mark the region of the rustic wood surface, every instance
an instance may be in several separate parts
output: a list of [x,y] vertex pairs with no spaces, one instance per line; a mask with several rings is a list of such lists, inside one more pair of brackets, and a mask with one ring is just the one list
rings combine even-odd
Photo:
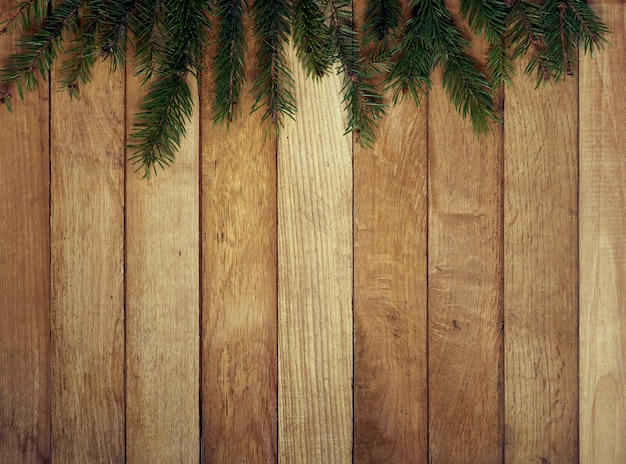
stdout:
[[110,75],[108,66],[102,65],[95,70],[91,86],[83,91],[71,102],[67,92],[61,92],[58,84],[52,85],[50,130],[51,144],[51,268],[52,310],[51,317],[52,383],[51,398],[52,420],[52,462],[119,462],[124,456],[124,229],[124,74]]
[[[576,251],[578,236],[577,224],[578,94],[576,82],[572,79],[562,83],[556,93],[553,83],[537,88],[535,76],[523,76],[524,65],[520,63],[515,87],[507,89],[505,105],[505,180],[504,235],[505,261],[504,318],[505,322],[506,459],[512,462],[531,462],[539,457],[547,462],[578,462],[577,420],[578,408],[578,257]],[[523,108],[527,106],[533,108],[535,117],[524,117]],[[558,113],[549,109],[559,107]]]
[[426,280],[427,214],[426,176],[427,172],[427,113],[425,105],[412,119],[405,116],[413,110],[413,101],[407,100],[391,110],[380,126],[381,137],[371,149],[355,146],[354,166],[354,463],[406,462],[426,462],[428,453],[427,342],[427,284]]
[[624,71],[626,67],[626,6],[621,2],[592,2],[613,32],[610,38],[613,45],[594,59],[584,58],[580,65],[580,242],[579,246],[580,260],[580,450],[581,462],[592,464],[626,462],[626,250],[625,241],[626,219],[626,134],[622,122],[626,116],[626,100],[623,95],[626,78]]
[[433,462],[448,463],[476,462],[495,463],[502,461],[502,320],[502,133],[498,126],[488,138],[476,138],[468,121],[464,121],[455,111],[441,87],[439,73],[435,79],[429,105],[429,120],[428,199],[429,205],[428,238],[428,367],[430,456]]
[[[197,461],[200,447],[199,362],[200,354],[199,206],[199,120],[197,109],[187,127],[187,137],[182,143],[175,165],[148,180],[141,178],[140,174],[128,168],[126,187],[127,202],[126,211],[126,419],[126,450],[128,463],[184,463]],[[137,110],[142,93],[138,81],[129,68],[127,76],[127,106],[131,115]],[[197,103],[197,90],[194,82],[191,91]],[[134,119],[127,120],[127,134]]]
[[[50,460],[50,298],[49,159],[49,99],[48,84],[44,82],[37,91],[27,96],[26,101],[17,104],[13,114],[0,107],[0,361],[0,462],[15,462],[44,463]],[[0,37],[0,61],[15,50],[15,41],[9,36]],[[10,1],[0,1],[0,17],[7,17]]]
[[340,98],[341,81],[339,76],[332,76],[318,83],[307,80],[301,66],[295,62],[295,50],[289,50],[294,75],[299,113],[296,121],[287,120],[278,145],[278,412],[279,464],[331,462],[341,464],[350,462],[352,455],[352,163],[351,139],[337,129],[346,126]]
[[[224,462],[275,463],[277,456],[277,249],[276,180],[276,138],[268,135],[265,127],[261,127],[261,112],[239,117],[228,130],[213,126],[213,94],[212,75],[204,74],[201,99],[202,204],[202,397],[203,435],[210,438],[202,441],[204,462]],[[247,111],[254,100],[247,91],[240,102]],[[251,78],[254,59],[249,56],[247,66]]]
[[[131,67],[111,76],[106,65],[98,67],[92,83],[74,101],[45,82],[10,114],[0,108],[0,460],[10,463],[335,463],[565,463],[621,464],[626,461],[626,293],[625,101],[626,8],[621,0],[592,3],[611,29],[611,46],[594,58],[584,57],[579,64],[580,78],[535,90],[533,80],[519,76],[504,92],[504,120],[488,138],[478,139],[455,112],[436,80],[429,101],[417,110],[409,100],[389,111],[373,149],[362,149],[345,131],[340,77],[333,74],[320,82],[306,81],[290,50],[299,108],[296,121],[288,120],[278,140],[259,127],[260,114],[247,115],[251,97],[243,97],[242,117],[227,130],[212,125],[210,73],[203,74],[193,118],[176,164],[147,181],[124,160],[134,113],[143,94]],[[2,36],[2,58],[12,49],[10,38]],[[1,17],[13,0],[0,0]]]

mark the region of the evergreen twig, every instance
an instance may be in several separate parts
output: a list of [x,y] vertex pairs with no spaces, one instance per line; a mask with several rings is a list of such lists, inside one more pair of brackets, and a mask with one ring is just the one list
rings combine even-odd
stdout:
[[344,96],[343,100],[348,113],[348,122],[346,133],[354,132],[359,143],[364,146],[370,146],[375,139],[376,120],[384,114],[386,106],[380,92],[367,80],[373,77],[364,64],[359,52],[358,43],[356,39],[356,33],[352,28],[352,15],[351,4],[349,0],[329,0],[331,40],[344,82],[342,91]]
[[294,88],[294,82],[290,71],[286,63],[284,48],[287,44],[290,27],[291,14],[290,3],[286,0],[256,0],[254,4],[254,16],[255,20],[254,33],[259,46],[256,56],[256,69],[258,73],[255,78],[252,91],[256,99],[250,111],[256,111],[264,106],[265,110],[262,118],[263,122],[270,122],[272,127],[278,131],[282,123],[282,119],[285,115],[293,118],[296,111],[296,106],[293,94]]
[[165,29],[160,32],[170,34],[160,40],[165,46],[163,53],[167,59],[157,71],[156,80],[151,84],[149,92],[144,100],[131,137],[136,142],[129,147],[136,149],[136,154],[130,159],[135,163],[139,163],[144,170],[144,176],[149,177],[151,172],[156,171],[156,166],[164,167],[172,162],[179,147],[181,138],[185,136],[185,127],[192,114],[193,101],[187,79],[189,74],[201,69],[201,59],[210,27],[207,17],[206,4],[205,0],[165,0],[167,11],[165,19]]
[[[432,84],[430,75],[439,64],[442,69],[442,85],[460,114],[470,118],[476,133],[487,133],[498,116],[493,96],[512,80],[514,59],[528,58],[525,73],[536,72],[538,83],[575,73],[579,53],[595,53],[607,44],[608,29],[584,0],[544,0],[542,4],[527,0],[459,0],[461,20],[466,21],[474,37],[484,40],[488,47],[484,67],[468,55],[469,42],[442,0],[410,0],[406,15],[399,0],[366,0],[361,48],[353,24],[352,0],[254,0],[250,10],[256,47],[252,111],[264,110],[262,120],[278,130],[285,116],[295,115],[294,82],[286,61],[285,48],[291,35],[299,61],[309,77],[321,78],[336,65],[343,78],[343,103],[348,114],[346,133],[352,132],[362,145],[372,144],[378,119],[384,115],[386,104],[373,78],[383,74],[385,86],[393,91],[393,103],[409,93],[418,106]],[[0,36],[18,28],[29,29],[18,41],[18,52],[9,57],[0,74],[0,101],[10,110],[14,91],[24,98],[24,92],[37,88],[38,75],[46,79],[57,56],[65,52],[59,80],[75,96],[88,81],[98,58],[110,60],[112,70],[125,64],[130,41],[135,49],[133,67],[149,86],[131,135],[132,161],[140,164],[146,176],[173,161],[194,108],[188,78],[198,76],[208,43],[212,5],[219,23],[213,67],[215,81],[214,122],[234,120],[246,77],[245,55],[247,51],[244,17],[248,12],[247,0],[20,0],[0,24]]]
[[293,8],[293,38],[297,56],[309,76],[320,78],[328,73],[332,65],[332,53],[329,48],[330,42],[330,32],[325,23],[329,0],[295,0]]
[[247,6],[245,0],[216,0],[216,14],[220,19],[220,26],[216,41],[217,52],[213,63],[215,87],[214,108],[215,112],[214,119],[215,124],[225,121],[229,123],[233,121],[235,113],[238,107],[242,86],[246,73],[244,61],[247,50],[244,33],[243,18],[244,10]]

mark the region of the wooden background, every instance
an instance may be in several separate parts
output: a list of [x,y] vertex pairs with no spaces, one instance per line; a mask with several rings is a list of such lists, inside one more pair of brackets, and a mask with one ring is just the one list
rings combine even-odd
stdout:
[[[228,131],[211,127],[211,80],[205,75],[186,141],[174,167],[146,182],[126,162],[125,141],[142,92],[131,71],[111,75],[103,65],[77,102],[45,82],[10,114],[0,110],[0,460],[5,463],[393,463],[626,464],[626,286],[626,6],[619,0],[592,3],[612,30],[611,47],[594,59],[581,59],[578,78],[534,90],[534,79],[520,78],[504,94],[504,123],[488,138],[477,139],[451,107],[438,84],[422,109],[406,103],[392,109],[382,123],[374,149],[361,149],[342,133],[345,125],[337,76],[312,84],[295,64],[298,121],[288,121],[280,139],[265,142],[258,115],[246,116]],[[6,36],[0,39],[4,57],[12,45]],[[3,17],[11,0],[1,0]]]

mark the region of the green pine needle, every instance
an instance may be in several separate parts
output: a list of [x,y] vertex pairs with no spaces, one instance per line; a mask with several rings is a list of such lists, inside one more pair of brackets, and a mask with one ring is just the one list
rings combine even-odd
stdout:
[[242,86],[246,76],[244,61],[247,50],[244,33],[243,17],[244,11],[247,7],[245,0],[216,0],[216,14],[220,19],[220,26],[216,41],[217,52],[213,63],[215,86],[214,108],[215,112],[214,119],[215,125],[224,121],[228,123],[233,121],[238,107]]
[[[245,61],[248,46],[244,15],[251,15],[256,52],[251,90],[255,100],[250,110],[263,112],[262,120],[270,130],[279,131],[285,116],[294,117],[296,110],[293,78],[284,53],[291,38],[298,58],[308,77],[321,78],[335,66],[343,79],[342,98],[348,117],[346,133],[353,133],[361,145],[370,146],[375,140],[377,123],[387,108],[377,82],[383,81],[395,104],[407,94],[419,105],[432,86],[431,75],[436,66],[441,66],[443,87],[457,110],[471,121],[476,134],[488,133],[499,118],[493,100],[512,81],[514,70],[513,60],[527,59],[526,73],[536,73],[538,83],[574,74],[580,53],[594,54],[608,44],[608,28],[584,0],[545,0],[541,3],[524,0],[459,0],[460,21],[455,21],[442,0],[410,0],[407,13],[399,0],[365,0],[364,24],[360,31],[363,47],[353,26],[353,6],[351,0],[254,0],[250,8],[245,0],[18,0],[5,19],[0,21],[0,36],[20,29],[17,52],[9,57],[0,72],[0,101],[11,111],[12,97],[36,89],[39,77],[47,78],[57,57],[63,56],[59,80],[73,97],[88,83],[97,60],[109,60],[112,70],[127,65],[128,49],[135,49],[131,66],[149,87],[136,118],[129,147],[135,151],[131,159],[148,176],[174,161],[192,114],[194,102],[188,80],[198,76],[207,51],[211,17],[218,23],[212,66],[215,81],[214,122],[231,122],[240,110],[239,105],[247,76]],[[468,55],[469,43],[458,23],[465,21],[474,37],[487,45],[484,67]]]
[[258,46],[256,57],[256,75],[252,89],[255,99],[251,111],[256,111],[264,107],[262,121],[271,123],[270,127],[274,128],[278,132],[282,124],[284,115],[293,118],[296,112],[293,77],[286,63],[285,52],[290,30],[291,11],[290,4],[287,0],[255,0],[253,13],[255,20],[254,31]]
[[321,78],[329,72],[333,62],[330,47],[330,32],[325,23],[329,0],[295,0],[293,7],[293,38],[297,56],[301,62],[308,76],[312,76],[316,78]]

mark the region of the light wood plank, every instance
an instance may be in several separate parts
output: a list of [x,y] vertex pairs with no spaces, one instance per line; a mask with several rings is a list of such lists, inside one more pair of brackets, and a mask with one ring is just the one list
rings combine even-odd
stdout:
[[429,103],[429,168],[428,283],[430,454],[431,462],[449,464],[474,462],[486,464],[502,462],[503,435],[502,334],[502,137],[501,128],[496,125],[490,137],[477,138],[473,132],[470,123],[457,114],[441,86],[441,72],[436,71]]
[[626,114],[626,101],[623,97],[626,80],[624,72],[626,65],[626,6],[621,2],[589,2],[611,29],[610,39],[613,45],[594,58],[584,57],[580,64],[580,325],[580,462],[591,464],[614,464],[626,462],[626,240],[626,135],[623,124]]
[[355,148],[354,175],[354,402],[354,463],[411,462],[428,462],[427,351],[426,225],[427,211],[426,184],[427,167],[426,106],[417,109],[413,101],[408,99],[395,107],[390,108],[378,131],[378,140],[371,149]]
[[[199,381],[199,306],[199,124],[197,105],[175,163],[147,181],[130,169],[127,179],[126,249],[127,265],[127,462],[131,464],[151,463],[198,462],[200,454]],[[138,107],[143,92],[132,72],[127,70],[127,110],[131,116]],[[197,101],[195,82],[191,88]],[[132,125],[132,116],[127,123]]]
[[[250,71],[246,90],[241,99],[242,116],[229,127],[212,127],[213,76],[204,74],[201,98],[202,136],[202,372],[203,458],[204,463],[275,463],[277,458],[277,307],[276,142],[261,125],[261,112],[248,115],[253,98],[248,92],[253,80]],[[249,70],[254,67],[253,48],[246,61]]]
[[[42,463],[50,461],[50,304],[49,267],[50,255],[49,232],[49,141],[48,124],[49,102],[47,81],[43,81],[36,92],[29,93],[25,102],[14,96],[13,114],[0,105],[0,126],[2,130],[2,142],[0,146],[0,438],[0,463]],[[4,63],[7,57],[16,50],[14,38],[3,36],[0,40],[0,62]],[[14,3],[10,0],[1,0],[0,5],[0,18],[7,18]]]
[[111,75],[107,64],[95,68],[92,81],[72,103],[67,92],[61,92],[55,78],[51,102],[51,150],[52,172],[51,178],[52,288],[52,462],[124,462],[124,287],[123,282],[124,194],[124,75],[119,73]]
[[299,63],[295,63],[295,53],[290,51],[296,82],[296,95],[299,111],[296,122],[287,121],[279,143],[278,182],[279,343],[278,348],[279,372],[278,408],[279,420],[279,463],[327,463],[342,464],[352,461],[352,227],[352,174],[350,137],[342,135],[345,122],[341,107],[340,78],[334,74],[320,82],[307,81]]
[[568,79],[562,83],[536,87],[536,76],[523,76],[524,65],[519,64],[514,85],[506,89],[505,112],[505,207],[504,211],[505,277],[505,321],[506,461],[511,463],[544,462],[578,463],[578,222],[577,218],[578,202],[578,86],[576,80]]

